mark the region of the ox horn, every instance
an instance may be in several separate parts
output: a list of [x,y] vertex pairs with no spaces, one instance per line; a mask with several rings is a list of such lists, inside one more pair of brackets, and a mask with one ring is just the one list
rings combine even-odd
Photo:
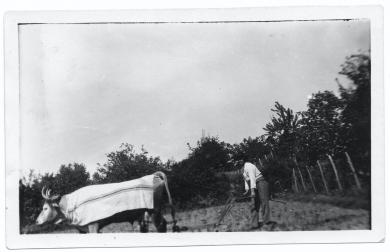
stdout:
[[47,195],[46,187],[44,186],[42,189],[41,193],[43,198],[46,200],[50,200],[49,199]]
[[45,200],[56,200],[59,196],[60,195],[55,195],[51,196],[51,189],[47,190],[46,187],[43,187],[42,190],[42,195]]

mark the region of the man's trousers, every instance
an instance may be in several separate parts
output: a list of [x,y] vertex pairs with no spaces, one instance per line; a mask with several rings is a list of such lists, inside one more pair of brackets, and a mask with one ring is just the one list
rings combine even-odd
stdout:
[[251,211],[252,218],[251,222],[251,226],[254,228],[258,227],[259,222],[261,222],[266,223],[270,221],[270,217],[269,196],[269,183],[263,178],[259,178],[256,183],[255,198],[255,204]]

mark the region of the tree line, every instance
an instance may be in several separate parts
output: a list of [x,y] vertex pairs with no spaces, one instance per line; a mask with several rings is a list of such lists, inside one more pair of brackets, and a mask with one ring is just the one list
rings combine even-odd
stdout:
[[[271,183],[274,191],[305,191],[311,188],[316,191],[325,191],[324,186],[328,187],[326,191],[334,189],[338,190],[340,185],[346,189],[355,189],[357,176],[362,187],[370,189],[371,153],[371,126],[370,73],[371,69],[369,52],[360,52],[346,58],[339,73],[347,77],[349,83],[342,85],[336,78],[337,94],[331,91],[321,91],[313,94],[309,97],[306,110],[296,112],[276,101],[272,110],[273,116],[263,128],[265,133],[258,136],[245,138],[239,143],[232,144],[224,142],[216,136],[204,137],[198,140],[195,146],[188,145],[189,153],[187,157],[180,161],[169,160],[164,162],[158,157],[152,157],[143,147],[140,152],[136,152],[134,146],[128,143],[121,144],[119,149],[106,155],[107,159],[104,164],[97,164],[96,173],[90,174],[84,165],[76,163],[61,166],[57,173],[47,173],[39,176],[32,172],[29,176],[21,179],[19,184],[20,220],[21,226],[32,223],[39,212],[42,203],[41,190],[44,185],[51,188],[53,192],[63,195],[87,185],[119,182],[134,179],[158,171],[163,171],[167,174],[172,195],[178,207],[186,208],[219,204],[227,198],[232,189],[242,186],[242,178],[236,177],[229,178],[228,174],[239,169],[237,162],[246,157],[255,160],[256,165],[262,170]],[[352,163],[355,170],[355,175],[351,169]],[[339,180],[333,179],[335,173]],[[333,170],[337,166],[337,175]]]

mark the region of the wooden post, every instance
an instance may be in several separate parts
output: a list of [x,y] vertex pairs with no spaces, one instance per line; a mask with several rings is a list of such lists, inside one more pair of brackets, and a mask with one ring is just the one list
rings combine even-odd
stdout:
[[308,173],[310,181],[311,181],[312,187],[315,193],[317,193],[317,189],[316,188],[312,177],[310,171],[308,167],[306,165],[306,169]]
[[338,186],[339,190],[342,191],[343,189],[341,184],[340,181],[336,167],[331,156],[329,155],[327,155],[329,159],[334,172],[335,173],[336,179]]
[[306,185],[304,181],[303,176],[301,172],[297,161],[295,157],[294,156],[294,161],[297,167],[298,172],[300,176],[302,185],[304,191],[307,191]]
[[360,182],[357,175],[356,171],[354,167],[351,159],[348,153],[346,151],[345,154],[347,158],[348,163],[353,173],[354,178],[356,183],[357,188],[360,190],[362,189]]
[[293,176],[292,174],[294,183],[294,188],[295,192],[299,192],[299,190],[296,177],[295,170],[293,167]]
[[297,167],[298,171],[300,175],[301,180],[304,191],[307,191],[307,188],[303,178],[303,176],[299,167]]
[[321,175],[325,189],[327,193],[328,195],[329,193],[329,192],[325,177],[323,172],[322,167],[319,161],[317,159],[317,164],[320,170]]
[[262,162],[260,157],[259,159],[258,157],[259,163],[262,167],[264,167]]

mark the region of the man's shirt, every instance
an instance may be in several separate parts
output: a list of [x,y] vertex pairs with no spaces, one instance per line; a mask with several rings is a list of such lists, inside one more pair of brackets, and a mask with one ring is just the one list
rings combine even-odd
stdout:
[[[247,162],[244,165],[244,170],[243,174],[245,182],[245,191],[248,191],[250,187],[250,189],[255,189],[256,187],[256,183],[257,179],[261,178],[262,176],[261,172],[258,170],[256,166],[251,163]],[[249,182],[250,186],[248,184]]]

